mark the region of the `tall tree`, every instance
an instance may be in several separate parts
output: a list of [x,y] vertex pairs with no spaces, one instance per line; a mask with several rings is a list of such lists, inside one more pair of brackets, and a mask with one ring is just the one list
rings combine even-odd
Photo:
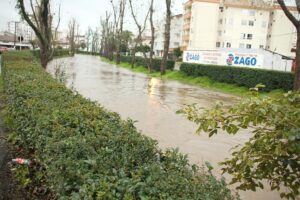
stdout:
[[114,26],[116,45],[116,63],[119,64],[120,62],[120,52],[122,41],[122,36],[121,38],[123,31],[124,19],[126,4],[127,0],[118,0],[117,6],[116,4],[115,6],[114,0],[111,0],[112,7],[113,9],[114,22]]
[[74,55],[75,53],[75,33],[76,21],[73,17],[70,21],[68,26],[69,30],[68,35],[70,50],[71,54]]
[[26,9],[24,4],[24,0],[17,0],[17,7],[22,17],[34,31],[39,41],[40,48],[41,52],[40,58],[42,67],[45,68],[50,60],[52,59],[53,55],[53,48],[52,25],[52,20],[53,18],[50,11],[50,0],[37,0],[35,5],[34,6],[32,0],[30,0],[30,3],[33,17],[32,18]]
[[[138,19],[137,15],[135,11],[137,10],[133,5],[132,0],[129,0],[130,7],[131,13],[132,16],[136,25],[138,30],[138,34],[136,38],[135,39],[135,44],[132,50],[132,61],[131,66],[134,67],[136,56],[135,56],[137,48],[137,47],[142,45],[142,35],[144,32],[146,28],[146,25],[150,12],[151,5],[149,8],[146,14],[144,19],[143,24],[140,23]],[[147,64],[148,65],[148,69],[150,72],[152,68],[150,67],[153,67]],[[145,52],[144,55],[145,56],[146,56]],[[153,2],[153,0],[150,1]],[[147,61],[146,57],[145,58]]]
[[86,45],[87,51],[88,53],[90,49],[90,45],[92,33],[93,32],[91,27],[89,25],[87,32],[86,33],[86,37],[85,35],[86,39]]
[[154,49],[155,33],[155,29],[153,20],[154,8],[154,2],[155,1],[151,0],[150,5],[150,19],[151,35],[150,49],[149,64],[150,68],[149,66],[150,71],[150,73],[153,67],[153,59]]
[[[281,7],[287,17],[292,23],[296,28],[297,32],[297,36],[296,55],[296,68],[294,82],[294,91],[300,91],[300,19],[296,17],[292,13],[288,8],[286,5],[284,0],[277,0],[277,1]],[[298,16],[300,13],[300,2],[299,0],[295,0],[298,13]]]
[[171,0],[165,0],[166,2],[166,20],[164,38],[164,48],[163,57],[161,63],[160,69],[161,75],[165,74],[165,72],[167,61],[169,51],[170,37],[171,19]]

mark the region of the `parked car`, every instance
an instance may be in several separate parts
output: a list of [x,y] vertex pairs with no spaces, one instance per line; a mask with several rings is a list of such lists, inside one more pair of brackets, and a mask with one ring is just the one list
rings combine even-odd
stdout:
[[0,47],[0,54],[4,53],[4,52],[8,51],[8,48],[6,47]]

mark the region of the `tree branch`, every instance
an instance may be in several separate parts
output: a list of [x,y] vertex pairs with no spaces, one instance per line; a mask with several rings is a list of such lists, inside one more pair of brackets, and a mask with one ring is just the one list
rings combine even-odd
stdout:
[[24,2],[24,0],[18,0],[19,5],[20,9],[22,15],[25,20],[33,30],[34,31],[36,35],[43,44],[45,42],[45,38],[44,37],[38,29],[33,23],[30,19],[25,9]]
[[37,28],[40,28],[40,24],[38,20],[36,15],[35,8],[34,8],[32,0],[30,0],[30,4],[32,11],[35,22],[37,26]]
[[59,4],[59,10],[58,17],[58,21],[57,25],[55,29],[55,34],[54,32],[55,36],[55,39],[58,39],[56,38],[57,36],[57,32],[60,24],[61,18],[61,4]]
[[[284,0],[277,0],[277,1],[280,5],[285,14],[294,25],[298,30],[299,25],[300,27],[300,22],[295,18],[291,12],[290,12],[285,4]],[[299,0],[296,0],[298,11],[300,7],[299,4],[300,4]]]
[[296,2],[297,9],[300,14],[300,1],[299,0],[295,0]]

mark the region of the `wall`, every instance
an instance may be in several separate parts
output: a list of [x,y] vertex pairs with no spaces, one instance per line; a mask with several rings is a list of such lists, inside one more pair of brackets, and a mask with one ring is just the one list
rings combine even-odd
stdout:
[[228,48],[210,51],[205,50],[201,51],[184,51],[183,58],[183,62],[191,63],[208,64],[216,65],[235,66],[244,67],[273,70],[284,71],[290,72],[292,68],[292,60],[288,60],[284,59],[281,55],[272,53],[272,52],[261,50],[231,49]]
[[295,53],[292,53],[291,50],[295,45],[296,39],[296,34],[292,34],[296,32],[296,31],[295,27],[293,25],[285,15],[283,11],[278,9],[271,13],[270,12],[271,19],[270,23],[270,27],[268,41],[268,49],[287,56],[295,57]]
[[215,3],[199,2],[194,2],[196,3],[192,4],[191,13],[192,13],[190,25],[190,35],[189,39],[188,50],[209,49],[215,49],[217,38],[218,25],[219,15],[219,4]]

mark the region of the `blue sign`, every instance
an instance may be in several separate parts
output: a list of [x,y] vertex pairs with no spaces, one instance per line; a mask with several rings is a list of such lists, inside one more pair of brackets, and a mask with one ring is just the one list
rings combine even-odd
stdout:
[[199,54],[187,53],[186,57],[186,61],[199,61],[200,59],[200,55]]
[[234,54],[230,53],[227,58],[226,63],[231,66],[232,65],[241,65],[252,66],[256,66],[257,62],[257,58],[255,57],[236,56]]

